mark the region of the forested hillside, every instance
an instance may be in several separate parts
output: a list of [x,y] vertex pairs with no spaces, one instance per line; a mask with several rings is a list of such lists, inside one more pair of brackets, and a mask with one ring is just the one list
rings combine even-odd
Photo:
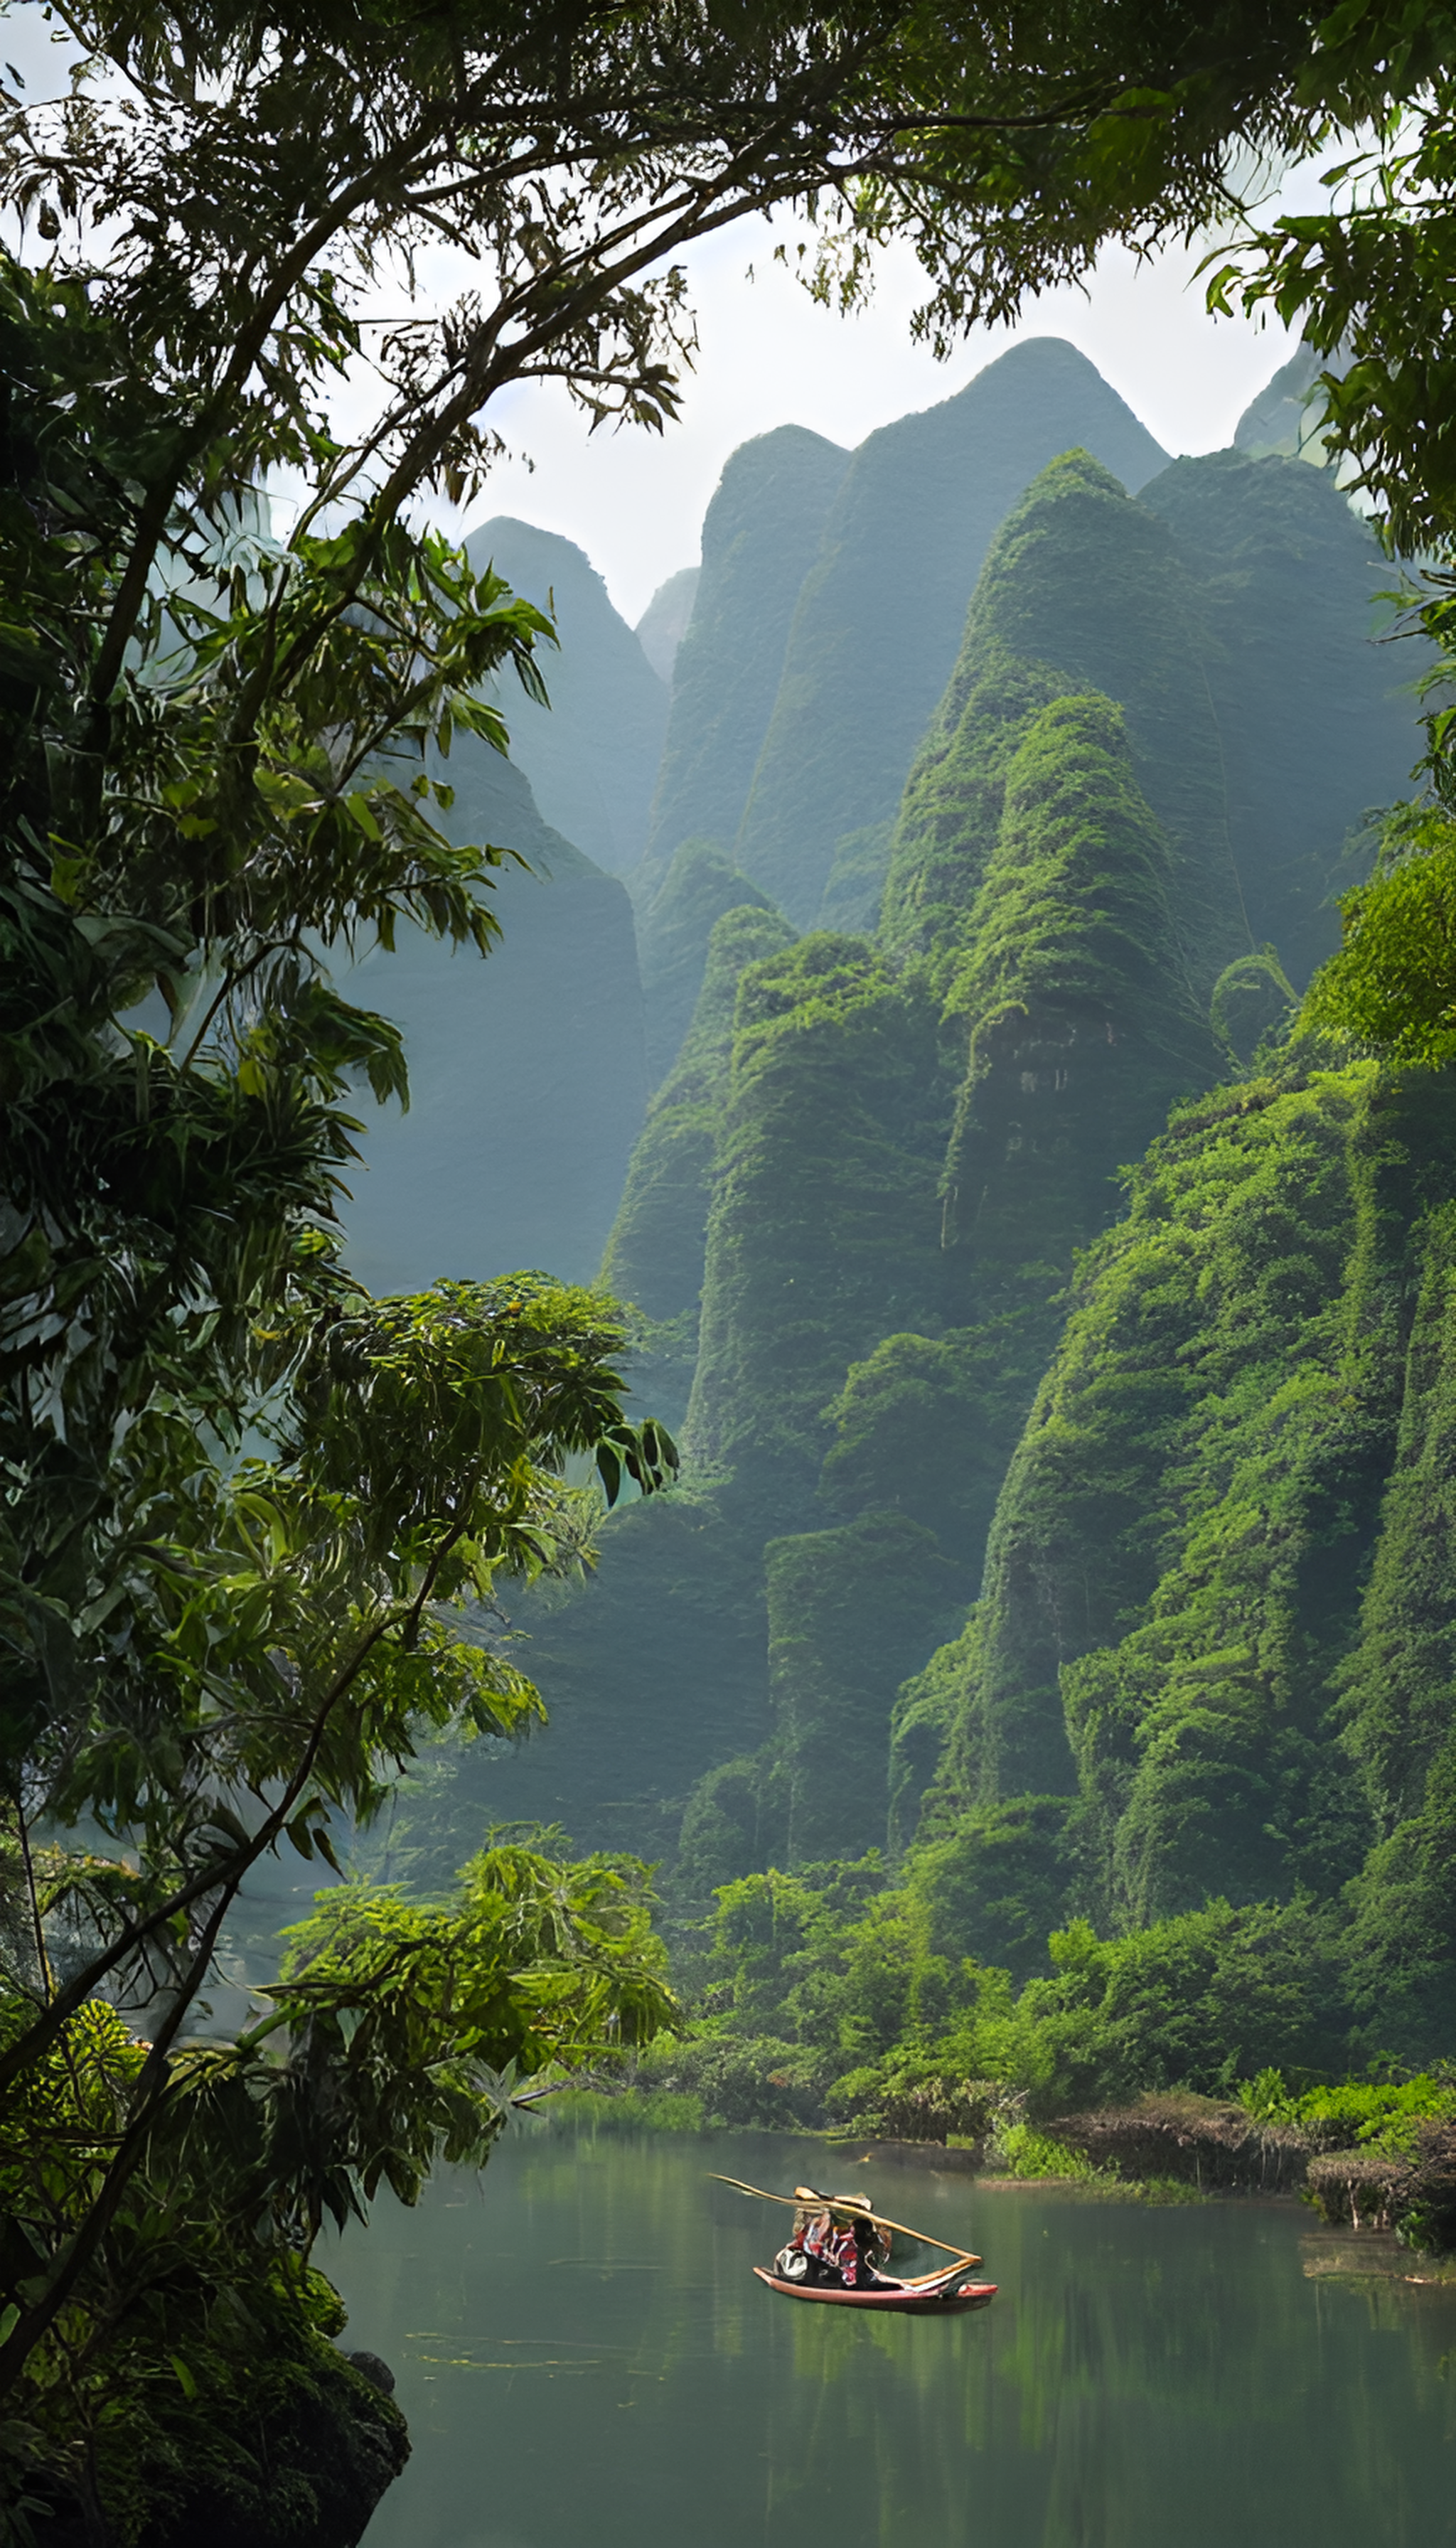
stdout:
[[[597,1578],[518,1616],[553,1722],[523,1750],[435,1765],[428,1828],[462,1835],[481,1812],[562,1822],[578,1842],[652,1855],[679,1922],[775,1867],[809,1888],[800,1956],[832,1978],[857,1953],[841,1914],[904,1924],[927,1974],[974,1962],[1035,1976],[1058,1924],[1152,1938],[1205,1906],[1342,1900],[1348,1954],[1328,1972],[1319,2024],[1430,2050],[1451,1969],[1440,1866],[1453,1807],[1443,1513],[1414,1480],[1440,1476],[1441,1314],[1456,1172],[1444,1092],[1287,1037],[1298,993],[1334,941],[1333,893],[1360,872],[1367,810],[1401,791],[1417,746],[1411,664],[1382,647],[1375,544],[1323,472],[1233,450],[1157,469],[1136,494],[1086,448],[1062,448],[1021,489],[1009,469],[942,693],[903,755],[897,811],[862,831],[859,924],[795,934],[826,878],[825,849],[771,857],[756,811],[780,751],[831,822],[822,770],[872,670],[857,577],[871,573],[875,482],[896,446],[854,458],[788,430],[736,456],[710,514],[637,903],[654,1093],[600,1270],[646,1320],[634,1385],[682,1432],[683,1484],[605,1526]],[[935,414],[943,437],[1011,393],[1087,394],[1084,365],[1024,347]],[[835,697],[794,657],[839,591]],[[754,2026],[807,2044],[815,2028],[788,1984]],[[908,2018],[903,1994],[860,2048],[888,2061]],[[742,662],[759,576],[770,644]]]

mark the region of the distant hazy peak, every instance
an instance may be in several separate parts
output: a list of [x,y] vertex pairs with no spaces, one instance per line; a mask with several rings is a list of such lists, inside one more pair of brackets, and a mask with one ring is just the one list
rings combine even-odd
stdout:
[[1055,411],[1060,401],[1076,402],[1085,423],[1100,423],[1116,459],[1117,475],[1130,495],[1168,463],[1168,455],[1086,355],[1064,338],[1049,335],[1025,338],[977,371],[961,388],[927,409],[911,410],[868,435],[853,454],[857,463],[886,437],[899,437],[946,417],[953,409],[990,419],[1007,413],[1019,420],[1026,401],[1044,402]]
[[1273,456],[1302,458],[1320,467],[1325,466],[1322,427],[1325,402],[1314,387],[1322,371],[1343,372],[1348,358],[1341,348],[1325,356],[1303,342],[1244,410],[1233,432],[1233,447],[1253,458]]
[[689,621],[701,571],[700,566],[694,565],[678,571],[658,588],[636,627],[636,634],[649,662],[662,680],[671,683],[677,653]]
[[509,516],[499,516],[472,532],[465,545],[477,572],[491,562],[514,592],[555,613],[560,647],[543,646],[538,657],[551,703],[547,710],[527,699],[509,676],[498,690],[510,733],[512,758],[526,771],[543,817],[610,873],[623,874],[640,861],[667,720],[668,691],[631,629],[614,608],[602,580],[576,542]]
[[523,596],[545,609],[555,576],[566,575],[574,587],[579,579],[591,579],[607,609],[612,609],[604,582],[592,565],[586,551],[566,537],[511,516],[495,516],[469,534],[465,545],[477,571],[490,561]]
[[755,487],[796,466],[809,472],[815,485],[826,471],[834,476],[836,461],[841,475],[851,456],[850,449],[798,424],[786,423],[752,437],[736,447],[726,461],[704,521],[704,553],[733,535],[723,519],[725,496],[729,512],[737,496],[739,479],[749,479]]
[[729,843],[735,838],[775,697],[787,635],[803,581],[818,551],[823,525],[851,459],[841,447],[798,425],[785,425],[742,444],[730,455],[703,519],[701,572],[688,624],[675,663],[672,707],[654,810],[648,859],[633,893],[655,890],[679,843],[697,835]]

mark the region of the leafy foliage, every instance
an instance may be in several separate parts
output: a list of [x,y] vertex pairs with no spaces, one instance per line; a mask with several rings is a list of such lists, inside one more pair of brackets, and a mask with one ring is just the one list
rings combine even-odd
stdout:
[[1328,209],[1283,217],[1267,229],[1250,224],[1230,258],[1210,257],[1209,305],[1217,310],[1271,308],[1328,362],[1320,377],[1320,430],[1329,454],[1353,463],[1349,483],[1369,494],[1391,547],[1408,554],[1448,551],[1456,524],[1456,478],[1450,429],[1450,283],[1456,144],[1451,64],[1456,28],[1446,11],[1394,5],[1333,13],[1301,83],[1314,111],[1310,130],[1328,140],[1360,134],[1361,147],[1322,174]]
[[1340,1033],[1387,1053],[1395,1060],[1435,1068],[1456,1056],[1456,826],[1445,811],[1429,803],[1401,809],[1387,822],[1379,866],[1369,882],[1342,897],[1343,941],[1340,950],[1320,971],[1308,993],[1304,1013],[1312,1026]]
[[[1099,1940],[1088,1921],[1075,1919],[1052,1935],[1019,1993],[1006,1970],[945,1947],[946,1851],[913,1851],[899,1885],[875,1887],[875,1861],[807,1866],[797,1878],[772,1870],[721,1889],[708,1969],[712,1997],[727,1993],[732,2014],[708,2020],[709,2036],[787,2041],[837,2074],[824,2091],[831,2111],[853,2116],[919,2089],[966,2106],[959,2130],[974,2129],[963,2083],[993,2083],[1022,2097],[1034,2118],[1164,2086],[1228,2092],[1234,2081],[1277,2057],[1289,2065],[1337,2066],[1347,2045],[1348,2009],[1335,1933],[1313,1904],[1230,1906],[1221,1899],[1117,1940]],[[989,1925],[949,1934],[989,1939]]]
[[[329,63],[236,24],[168,35],[113,15],[73,29],[110,75],[31,112],[8,102],[13,196],[47,246],[43,264],[0,263],[6,382],[0,497],[0,617],[5,623],[0,1080],[9,1113],[0,1209],[0,1633],[5,1661],[0,1775],[6,1842],[0,2160],[21,2219],[0,2344],[0,2388],[49,2418],[52,2467],[92,2485],[79,2459],[133,2379],[154,2384],[165,2326],[146,2295],[179,2282],[207,2299],[258,2271],[257,2221],[279,2205],[277,2313],[299,2315],[315,2157],[266,2128],[288,2067],[189,2042],[223,1926],[248,1869],[281,1845],[331,1861],[339,1822],[370,1819],[422,1732],[519,1732],[540,1700],[487,1628],[496,1585],[590,1563],[590,1514],[565,1463],[594,1456],[605,1499],[665,1484],[676,1458],[660,1428],[625,1421],[614,1307],[535,1276],[374,1304],[342,1270],[334,1204],[352,1149],[351,1084],[406,1099],[398,1032],[339,993],[327,961],[415,927],[487,953],[498,931],[486,896],[504,852],[450,840],[444,765],[456,733],[504,752],[497,675],[544,696],[533,655],[552,623],[400,511],[446,450],[430,433],[345,454],[318,413],[318,381],[358,350],[329,239],[359,281],[376,269],[391,191]],[[337,2165],[368,2178],[366,2070],[342,2066],[325,2101]],[[286,545],[272,539],[254,479],[288,462],[313,494]],[[635,1933],[623,1935],[620,2015],[659,2005]],[[100,2027],[80,2113],[59,2112],[47,2080],[78,2061]],[[610,1956],[578,2008],[584,2038],[611,2006]],[[145,2024],[147,2043],[106,2032],[105,2003]],[[359,69],[373,42],[362,23],[334,31]],[[92,215],[105,205],[106,265],[91,267]],[[416,2113],[420,2153],[440,2139],[427,2100]],[[399,2078],[401,2144],[417,2084]]]
[[[321,2219],[360,2216],[382,2182],[408,2203],[438,2159],[484,2163],[526,2078],[648,2037],[672,2010],[637,1869],[598,1863],[564,1868],[525,1848],[501,1846],[475,1859],[448,1903],[406,1903],[391,1891],[353,1882],[327,1894],[294,1936],[284,1978],[265,1994],[274,2007],[231,2044],[191,2043],[169,2062],[164,2095],[144,2096],[151,2051],[105,2000],[83,2000],[27,2069],[23,2103],[10,2105],[0,2155],[7,2231],[0,2280],[7,2334],[46,2295],[47,2259],[77,2238],[89,2248],[86,2264],[29,2351],[16,2405],[32,2464],[90,2500],[123,2539],[162,2511],[200,2518],[214,2490],[233,2517],[268,2510],[268,2430],[307,2468],[311,2445],[290,2423],[342,2370],[324,2339],[344,2322],[341,2305],[307,2259]],[[5,2042],[13,2049],[26,2020],[13,1994],[5,2002]],[[398,2467],[403,2427],[381,2407],[380,2419]]]

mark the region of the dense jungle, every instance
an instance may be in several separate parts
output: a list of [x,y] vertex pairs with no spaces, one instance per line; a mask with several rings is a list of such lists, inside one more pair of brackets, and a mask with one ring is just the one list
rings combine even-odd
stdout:
[[[1456,608],[1447,309],[1456,22],[1407,0],[1327,18],[1291,0],[925,13],[343,0],[325,11],[18,0],[1,97],[9,225],[0,248],[0,2538],[30,2548],[355,2548],[410,2449],[387,2365],[350,2348],[327,2241],[486,2161],[546,2094],[588,2131],[731,2127],[939,2146],[1013,2178],[1281,2188],[1433,2258],[1456,2244],[1456,1601],[1451,1291],[1456,1284]],[[914,324],[960,385],[847,448],[788,419],[732,452],[686,561],[631,628],[580,547],[485,506],[514,393],[561,384],[585,422],[672,431],[695,345],[682,254],[737,220],[799,222],[809,291],[849,314],[894,244],[924,278]],[[1227,449],[1170,457],[1087,357],[1049,331],[963,353],[1118,245],[1139,254],[1221,227],[1210,306],[1279,318],[1281,359]],[[1375,191],[1262,228],[1236,172],[1315,158],[1337,136],[1370,143]],[[448,307],[420,279],[442,238],[468,278]]]

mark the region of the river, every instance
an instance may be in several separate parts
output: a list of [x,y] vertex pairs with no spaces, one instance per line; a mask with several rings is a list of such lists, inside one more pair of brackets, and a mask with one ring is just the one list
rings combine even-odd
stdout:
[[[412,2213],[382,2202],[371,2225],[318,2254],[351,2308],[345,2344],[382,2353],[396,2371],[414,2456],[371,2522],[366,2548],[1456,2548],[1456,2286],[1410,2283],[1419,2263],[1320,2231],[1300,2206],[1232,2201],[1168,2209],[1089,2200],[1044,2188],[1002,2189],[874,2157],[867,2164],[778,2136],[594,2138],[542,2129],[505,2143],[482,2178],[444,2172]],[[708,2181],[713,2168],[785,2190],[800,2176],[866,2191],[891,2216],[978,2248],[1000,2295],[987,2311],[945,2321],[881,2319],[772,2296],[750,2274],[779,2241],[781,2216]],[[1350,2261],[1386,2264],[1384,2277],[1350,2278]]]

